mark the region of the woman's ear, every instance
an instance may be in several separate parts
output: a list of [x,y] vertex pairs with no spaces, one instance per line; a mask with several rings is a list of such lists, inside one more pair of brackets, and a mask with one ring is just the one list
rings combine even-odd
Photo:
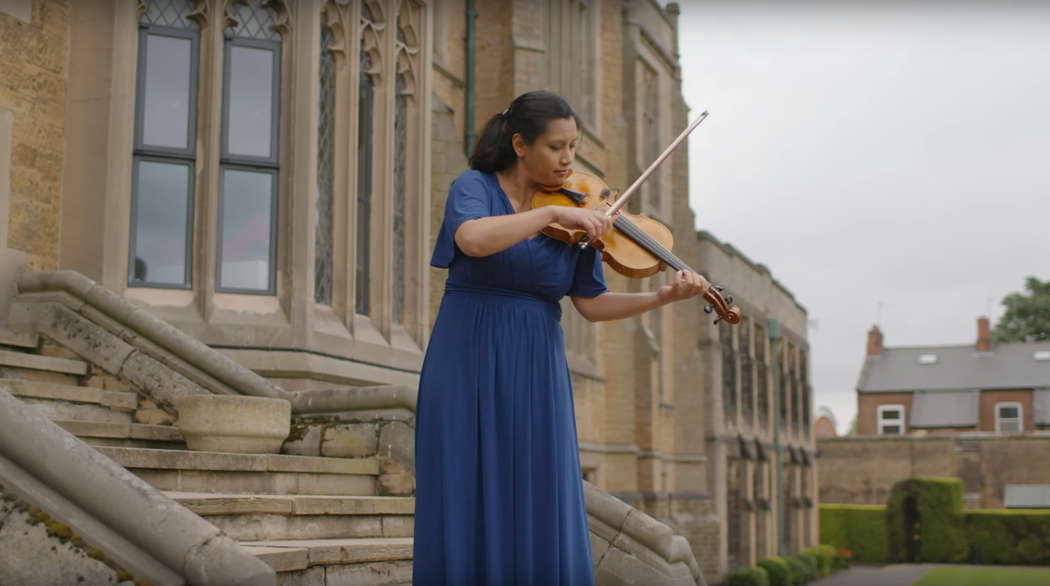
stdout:
[[514,133],[511,138],[512,146],[514,150],[517,157],[520,158],[524,156],[526,147],[526,144],[520,133]]

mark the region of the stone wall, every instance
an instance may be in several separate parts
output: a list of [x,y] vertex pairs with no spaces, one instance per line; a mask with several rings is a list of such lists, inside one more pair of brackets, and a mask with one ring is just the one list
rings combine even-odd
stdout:
[[894,483],[902,479],[919,476],[959,477],[963,482],[965,503],[970,507],[999,508],[1004,505],[1005,486],[1009,484],[1050,484],[1050,467],[1040,464],[1050,459],[1050,435],[1032,434],[1009,436],[971,434],[891,437],[847,437],[820,439],[817,443],[820,454],[819,474],[820,502],[846,504],[884,504]]
[[0,110],[10,111],[10,160],[0,160],[0,180],[9,177],[9,189],[0,186],[0,208],[7,208],[7,229],[7,247],[27,252],[27,268],[31,270],[54,270],[58,265],[60,215],[64,138],[65,71],[69,33],[69,2],[64,0],[37,0],[32,3],[28,21],[22,19],[28,2],[14,2],[11,14],[0,10],[0,62],[4,71],[0,78]]

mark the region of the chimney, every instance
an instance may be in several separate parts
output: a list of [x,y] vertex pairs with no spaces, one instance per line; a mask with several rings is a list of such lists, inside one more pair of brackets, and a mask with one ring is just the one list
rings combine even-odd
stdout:
[[977,339],[976,348],[978,352],[990,352],[991,350],[992,340],[990,331],[989,320],[986,316],[982,316],[977,319],[978,338]]
[[867,346],[867,356],[876,356],[880,355],[883,348],[883,336],[877,325],[873,325],[868,333]]

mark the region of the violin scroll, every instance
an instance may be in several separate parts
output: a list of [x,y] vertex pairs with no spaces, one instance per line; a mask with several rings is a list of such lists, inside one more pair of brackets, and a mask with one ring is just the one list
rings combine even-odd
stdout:
[[733,298],[730,294],[723,297],[721,293],[725,288],[721,286],[713,285],[704,293],[704,298],[708,303],[704,308],[705,313],[717,312],[718,318],[715,319],[714,324],[718,324],[719,321],[724,320],[731,324],[738,324],[741,320],[741,310],[736,306],[732,305]]

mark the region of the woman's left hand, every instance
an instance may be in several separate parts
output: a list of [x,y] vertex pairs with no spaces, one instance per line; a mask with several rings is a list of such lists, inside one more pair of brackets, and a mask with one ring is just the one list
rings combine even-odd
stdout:
[[667,303],[690,298],[702,294],[707,291],[710,286],[709,282],[702,276],[697,273],[680,269],[675,275],[670,283],[661,287],[657,292],[657,296],[661,303]]

